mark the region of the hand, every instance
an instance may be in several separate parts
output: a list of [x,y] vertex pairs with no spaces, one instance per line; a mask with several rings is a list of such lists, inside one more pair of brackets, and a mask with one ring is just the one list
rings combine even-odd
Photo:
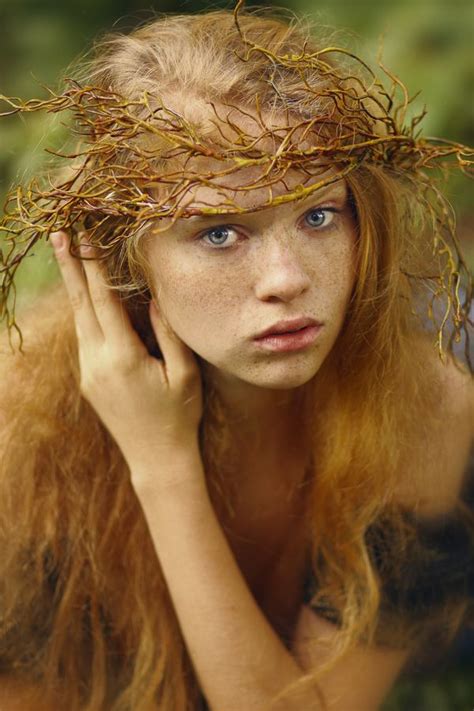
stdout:
[[164,359],[160,360],[151,356],[133,328],[117,293],[107,285],[100,263],[93,259],[96,250],[87,243],[85,232],[81,237],[81,255],[90,258],[80,261],[69,254],[69,239],[67,233],[59,232],[50,236],[73,311],[78,344],[82,394],[95,410],[117,443],[130,467],[157,460],[163,451],[172,452],[177,448],[196,447],[198,427],[202,414],[202,395],[201,374],[194,354],[162,319],[155,305],[151,301],[149,309],[151,323]]

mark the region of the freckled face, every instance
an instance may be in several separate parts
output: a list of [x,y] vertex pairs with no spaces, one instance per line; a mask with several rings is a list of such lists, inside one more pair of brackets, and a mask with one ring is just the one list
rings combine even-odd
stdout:
[[[214,216],[197,222],[195,218],[181,219],[167,231],[152,238],[148,253],[153,275],[153,286],[163,313],[178,336],[197,354],[229,380],[237,379],[263,388],[288,389],[303,385],[315,375],[330,352],[342,327],[354,283],[354,260],[355,226],[344,181],[340,180],[303,201],[288,203],[252,213]],[[284,352],[265,352],[255,344],[253,337],[277,322],[304,316],[324,323],[316,340],[303,350]],[[219,195],[209,188],[199,187],[199,201],[219,203]]]

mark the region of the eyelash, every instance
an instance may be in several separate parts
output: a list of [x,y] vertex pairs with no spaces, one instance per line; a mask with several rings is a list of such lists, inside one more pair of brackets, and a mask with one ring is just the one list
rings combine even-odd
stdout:
[[[205,243],[203,240],[213,232],[224,229],[236,231],[231,225],[225,224],[217,225],[199,234],[196,239],[198,241],[208,245],[206,248],[216,251],[224,251],[232,249],[233,245],[229,247],[213,245],[212,243]],[[305,213],[304,218],[305,219],[314,212],[325,213],[329,213],[335,216],[341,211],[331,207],[316,207],[311,209]],[[329,229],[333,226],[334,218],[332,218],[328,225],[314,226],[308,225],[308,227],[317,231],[321,231]]]

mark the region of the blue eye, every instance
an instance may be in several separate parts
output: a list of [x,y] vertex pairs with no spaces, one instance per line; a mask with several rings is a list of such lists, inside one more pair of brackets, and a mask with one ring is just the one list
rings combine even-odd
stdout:
[[334,213],[337,211],[333,208],[318,208],[310,210],[306,215],[305,219],[307,223],[310,227],[328,227],[334,219]]
[[228,239],[230,234],[234,231],[231,227],[224,225],[219,225],[209,230],[201,235],[201,240],[207,238],[212,245],[217,247],[225,244]]

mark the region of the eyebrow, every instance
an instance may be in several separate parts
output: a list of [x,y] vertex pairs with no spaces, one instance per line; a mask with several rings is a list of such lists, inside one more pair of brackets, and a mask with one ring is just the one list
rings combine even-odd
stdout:
[[[228,217],[235,217],[246,218],[256,211],[252,206],[249,211],[241,213],[237,211],[233,212],[199,215],[193,215],[189,217],[179,217],[176,223],[185,228],[194,228],[198,225],[203,224],[208,224],[210,221],[226,219]],[[297,207],[308,202],[316,201],[321,202],[329,197],[340,198],[347,198],[347,190],[343,191],[338,183],[334,183],[320,189],[308,195],[300,200],[289,201],[289,204],[293,204],[296,212]],[[271,209],[270,205],[265,209]],[[264,212],[264,210],[259,210],[259,212]]]

